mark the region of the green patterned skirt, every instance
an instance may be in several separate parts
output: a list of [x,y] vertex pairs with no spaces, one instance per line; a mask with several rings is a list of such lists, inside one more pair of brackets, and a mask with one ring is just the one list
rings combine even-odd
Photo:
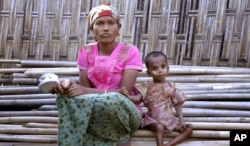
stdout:
[[122,95],[118,93],[112,92],[113,93],[97,94],[87,94],[75,97],[76,98],[68,98],[60,94],[57,98],[57,104],[59,121],[58,126],[58,145],[61,146],[118,146],[126,142],[129,138],[131,133],[138,129],[141,121],[141,115],[134,103]]

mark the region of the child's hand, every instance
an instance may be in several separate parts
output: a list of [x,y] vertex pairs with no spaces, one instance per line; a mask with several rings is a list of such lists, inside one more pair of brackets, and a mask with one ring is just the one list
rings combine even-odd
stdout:
[[124,96],[129,97],[129,94],[126,88],[124,87],[122,87],[121,90],[121,92]]
[[179,128],[182,133],[183,131],[184,130],[188,127],[188,125],[182,122],[179,124]]

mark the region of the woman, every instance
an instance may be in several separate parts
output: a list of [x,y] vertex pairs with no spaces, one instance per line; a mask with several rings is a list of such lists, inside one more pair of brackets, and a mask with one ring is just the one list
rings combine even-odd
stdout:
[[135,83],[138,72],[142,70],[142,63],[138,48],[130,44],[116,42],[116,38],[119,34],[119,31],[121,27],[119,14],[115,7],[103,4],[92,9],[89,14],[89,20],[90,30],[92,31],[97,42],[85,45],[81,48],[78,55],[77,64],[80,71],[79,85],[69,80],[61,80],[61,84],[57,87],[52,89],[52,93],[58,93],[57,102],[59,122],[58,127],[58,145],[79,146],[83,145],[90,146],[95,145],[99,146],[108,145],[122,145],[128,141],[131,133],[133,132],[139,127],[141,119],[141,111],[140,106],[135,104],[120,93],[121,91],[121,87],[126,87],[129,93],[133,94],[132,90]]

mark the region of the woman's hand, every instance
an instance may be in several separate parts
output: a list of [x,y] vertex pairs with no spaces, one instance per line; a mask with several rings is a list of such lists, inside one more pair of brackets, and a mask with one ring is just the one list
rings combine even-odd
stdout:
[[52,91],[51,89],[50,93],[57,94],[62,94],[68,97],[74,97],[82,94],[86,94],[87,89],[76,83],[68,79],[60,79],[60,84],[57,86],[52,88]]
[[60,81],[58,82],[60,82],[58,86],[54,87],[50,90],[50,93],[55,94],[64,94],[64,91],[68,89],[70,87],[71,81],[67,79],[60,79]]
[[[68,88],[64,88],[64,95],[66,95],[68,97],[73,97],[85,94],[87,94],[87,88],[80,85],[76,83],[71,81],[71,83],[70,83]],[[68,85],[67,83],[66,85]]]

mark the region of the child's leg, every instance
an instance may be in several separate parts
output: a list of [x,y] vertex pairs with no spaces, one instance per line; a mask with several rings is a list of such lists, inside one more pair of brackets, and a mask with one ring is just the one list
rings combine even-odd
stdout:
[[152,124],[150,125],[150,129],[156,133],[156,138],[157,146],[163,146],[163,140],[164,130],[164,126],[162,124],[156,123],[157,124]]
[[191,125],[187,125],[187,128],[186,128],[181,131],[180,130],[180,129],[179,125],[177,125],[174,130],[175,131],[182,132],[180,133],[181,134],[177,136],[171,140],[166,144],[163,146],[174,146],[179,143],[183,141],[187,138],[192,134],[192,127]]
[[120,146],[131,146],[131,139],[130,139],[125,143]]

